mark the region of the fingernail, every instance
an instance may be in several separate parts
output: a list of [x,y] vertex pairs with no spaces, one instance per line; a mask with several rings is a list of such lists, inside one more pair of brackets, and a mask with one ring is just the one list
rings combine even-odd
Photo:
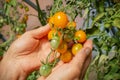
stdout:
[[91,53],[91,49],[88,47],[85,49],[85,53],[88,55]]

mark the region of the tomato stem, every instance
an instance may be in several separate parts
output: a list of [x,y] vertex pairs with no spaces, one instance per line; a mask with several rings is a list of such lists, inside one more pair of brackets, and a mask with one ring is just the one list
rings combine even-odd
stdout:
[[51,51],[48,55],[46,59],[46,63],[48,63],[48,61],[50,58],[50,56],[52,52],[52,49]]

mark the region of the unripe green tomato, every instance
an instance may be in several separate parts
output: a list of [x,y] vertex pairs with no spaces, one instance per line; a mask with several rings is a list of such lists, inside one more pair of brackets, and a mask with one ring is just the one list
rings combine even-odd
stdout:
[[48,64],[44,64],[41,66],[39,71],[41,76],[45,76],[45,77],[49,75],[50,74],[52,70],[52,66]]
[[50,42],[50,46],[51,44],[52,49],[56,50],[58,47],[60,43],[60,38],[56,36],[57,37],[54,37]]

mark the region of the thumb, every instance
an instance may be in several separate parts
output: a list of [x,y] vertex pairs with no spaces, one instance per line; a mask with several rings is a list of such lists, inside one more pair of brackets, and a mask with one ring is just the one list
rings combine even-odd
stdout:
[[89,56],[92,51],[92,41],[91,40],[87,40],[84,45],[84,46],[76,55],[71,62],[73,65],[78,66],[79,69],[83,69],[82,68],[85,62],[87,57]]
[[45,77],[42,76],[37,79],[38,80],[45,80]]
[[30,35],[34,38],[39,39],[47,35],[50,30],[50,28],[49,24],[46,25],[41,27],[37,29],[30,31],[29,32]]

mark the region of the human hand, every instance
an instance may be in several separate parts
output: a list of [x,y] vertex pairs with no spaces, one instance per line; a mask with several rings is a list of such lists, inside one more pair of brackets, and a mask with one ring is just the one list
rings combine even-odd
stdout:
[[0,73],[3,73],[0,76],[0,80],[18,80],[18,77],[20,80],[24,80],[30,72],[35,71],[33,70],[39,69],[39,68],[41,64],[41,62],[39,61],[46,59],[47,56],[51,50],[50,51],[50,46],[49,42],[46,37],[50,29],[50,27],[51,26],[47,25],[43,27],[38,28],[40,29],[34,29],[36,30],[29,31],[24,34],[19,38],[15,41],[14,41],[8,50],[5,54],[1,62],[0,63]]
[[47,77],[42,76],[37,80],[82,80],[86,71],[87,68],[90,63],[92,55],[91,56],[92,48],[92,42],[91,40],[87,40],[84,45],[84,46],[72,60],[72,61],[68,63],[63,63],[61,60],[56,66],[53,70],[51,74]]

